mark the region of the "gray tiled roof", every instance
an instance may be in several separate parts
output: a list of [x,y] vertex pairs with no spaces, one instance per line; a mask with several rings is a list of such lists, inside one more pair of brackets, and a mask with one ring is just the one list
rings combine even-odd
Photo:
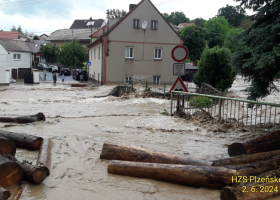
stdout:
[[110,28],[116,24],[120,19],[116,18],[111,18],[113,19],[108,19],[107,26],[109,28]]
[[26,42],[26,45],[31,49],[32,53],[38,53],[38,49],[36,48],[36,44],[32,42]]
[[88,28],[87,24],[90,20],[90,22],[94,21],[95,22],[93,26],[91,27],[99,29],[102,25],[104,21],[103,19],[85,19],[83,20],[75,20],[71,26],[70,29],[83,29]]
[[[86,29],[60,29],[52,33],[51,34],[46,40],[49,41],[69,41],[74,39],[75,40],[90,40],[91,30],[92,29],[88,28]],[[94,28],[92,30],[92,34],[93,33],[98,30],[95,28]]]
[[26,42],[20,41],[4,40],[0,40],[0,44],[8,51],[12,51],[25,52],[32,52],[30,48],[27,46]]

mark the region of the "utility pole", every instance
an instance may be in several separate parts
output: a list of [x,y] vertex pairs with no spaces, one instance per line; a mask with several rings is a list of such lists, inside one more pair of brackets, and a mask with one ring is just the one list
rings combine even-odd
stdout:
[[72,31],[72,35],[73,41],[72,39],[73,43],[73,52],[74,50],[73,63],[76,70],[75,56],[75,41],[73,35],[73,29]]

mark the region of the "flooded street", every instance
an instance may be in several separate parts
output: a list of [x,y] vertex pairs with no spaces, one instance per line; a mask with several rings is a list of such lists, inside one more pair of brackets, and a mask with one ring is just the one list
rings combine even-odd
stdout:
[[[107,169],[109,161],[99,159],[103,144],[107,140],[113,140],[126,142],[180,155],[186,155],[198,160],[211,160],[228,157],[227,145],[255,136],[251,133],[235,131],[230,133],[214,132],[196,120],[188,120],[166,116],[159,114],[163,109],[170,110],[170,100],[151,98],[134,98],[133,94],[127,99],[119,97],[96,97],[106,95],[112,90],[113,86],[102,86],[98,88],[71,88],[70,84],[63,84],[41,83],[37,85],[25,85],[21,83],[13,85],[0,87],[0,110],[1,116],[12,116],[31,115],[42,111],[46,117],[46,121],[27,124],[16,124],[0,123],[0,129],[31,134],[40,136],[44,138],[51,138],[53,142],[51,175],[39,186],[24,182],[21,200],[91,200],[96,199],[101,200],[114,199],[118,200],[135,199],[168,200],[172,199],[191,200],[197,199],[202,200],[215,200],[220,199],[220,190],[187,186],[152,180],[108,174]],[[20,160],[26,159],[35,163],[39,152],[17,149],[16,158]],[[18,189],[18,185],[8,189],[13,193]],[[231,94],[238,93],[233,90]]]

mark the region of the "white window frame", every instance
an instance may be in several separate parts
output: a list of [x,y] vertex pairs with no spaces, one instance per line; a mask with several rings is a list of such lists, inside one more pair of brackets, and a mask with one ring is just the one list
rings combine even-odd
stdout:
[[[133,59],[134,57],[134,47],[126,47],[125,50],[125,58],[129,59]],[[132,49],[132,55],[129,54],[131,53],[130,49]],[[130,55],[127,55],[127,51],[128,49],[128,54]]]
[[[153,76],[153,81],[154,85],[160,85],[160,77],[162,76]],[[155,79],[156,79],[156,80],[155,81]]]
[[157,21],[155,20],[151,20],[151,29],[157,29],[158,28],[157,23]]
[[22,60],[21,59],[21,54],[13,54],[13,60],[18,61]]
[[139,23],[140,25],[140,20],[138,19],[133,19],[133,28],[140,28],[140,26]]
[[[162,48],[155,48],[154,51],[154,59],[157,60],[162,60],[162,51],[163,53]],[[160,51],[160,56],[159,54]]]

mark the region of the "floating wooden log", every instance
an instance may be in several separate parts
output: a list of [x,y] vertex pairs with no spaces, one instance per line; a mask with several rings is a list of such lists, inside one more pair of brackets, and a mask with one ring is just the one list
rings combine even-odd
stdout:
[[32,150],[37,150],[40,148],[43,138],[41,137],[36,136],[23,133],[19,133],[13,132],[8,131],[0,130],[0,136],[1,136],[13,141],[15,143],[16,147]]
[[31,123],[37,121],[45,121],[45,116],[44,114],[40,112],[41,113],[39,113],[35,115],[23,116],[12,118],[14,117],[0,117],[0,121],[3,122],[21,123]]
[[273,170],[278,169],[280,166],[280,156],[277,156],[271,159],[267,160],[266,160],[262,162],[259,162],[255,164],[247,165],[245,167],[238,170],[237,170],[240,176],[253,176],[257,175]]
[[271,198],[280,195],[280,183],[276,183],[268,182],[269,183],[258,184],[240,187],[225,187],[221,192],[221,200],[263,200]]
[[276,151],[263,152],[261,153],[245,155],[237,156],[229,158],[217,160],[214,160],[212,166],[220,166],[233,165],[237,165],[249,163],[261,161],[270,159],[276,156],[280,155],[280,150],[276,150]]
[[0,200],[7,200],[11,195],[10,191],[5,190],[4,188],[0,187]]
[[18,184],[22,181],[23,175],[23,170],[21,166],[13,161],[5,157],[0,155],[0,186],[5,188],[8,187]]
[[45,169],[46,173],[47,177],[48,176],[50,175],[51,163],[51,151],[53,143],[51,139],[44,139],[41,146],[39,154],[37,161],[37,167],[40,167]]
[[252,139],[244,142],[239,143],[235,143],[231,144],[228,148],[228,152],[229,156],[238,156],[244,154],[251,154],[256,153],[269,151],[278,150],[280,149],[280,130]]
[[13,141],[1,136],[0,134],[0,155],[2,155],[9,154],[14,156],[16,152],[16,147]]
[[201,186],[213,188],[222,188],[228,185],[230,186],[234,186],[237,184],[232,181],[232,176],[236,176],[236,170],[233,170],[222,167],[203,166],[183,165],[164,164],[152,163],[137,162],[123,161],[116,161],[114,160],[109,162],[108,169],[108,173],[129,176],[159,180],[189,185],[197,186]]
[[16,163],[20,165],[22,167],[23,171],[23,179],[35,183],[39,184],[40,183],[44,181],[47,175],[47,171],[43,168],[34,166],[32,164],[28,164],[30,163],[23,161],[25,162],[16,161]]
[[175,164],[190,165],[205,166],[211,166],[213,162],[195,160],[191,158],[184,156],[175,155],[170,153],[163,152],[150,149],[134,145],[122,142],[110,141],[106,141],[103,146],[102,151],[100,157],[100,159],[114,160],[123,160],[127,161],[146,162],[154,163]]

